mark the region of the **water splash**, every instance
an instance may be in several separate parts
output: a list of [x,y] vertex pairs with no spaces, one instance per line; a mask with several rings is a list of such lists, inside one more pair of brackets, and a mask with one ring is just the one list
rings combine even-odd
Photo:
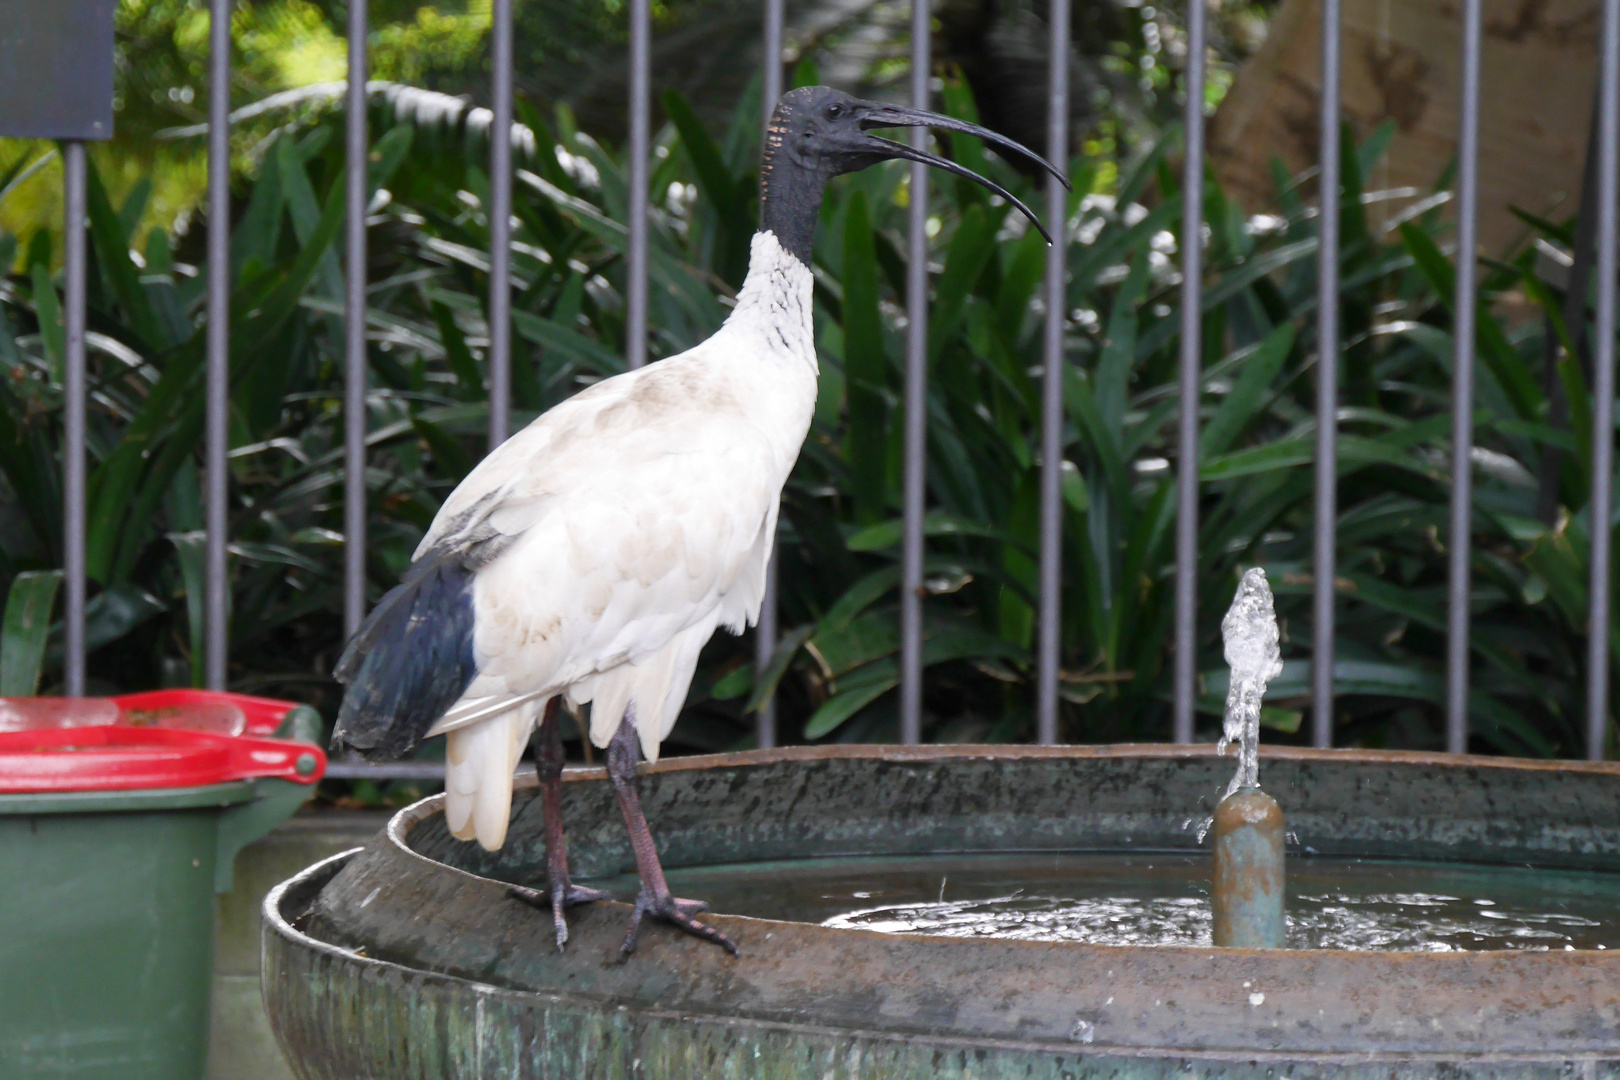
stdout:
[[1224,754],[1227,746],[1235,741],[1239,747],[1239,767],[1224,795],[1228,795],[1245,786],[1258,787],[1258,733],[1260,710],[1268,680],[1281,673],[1279,629],[1275,614],[1273,596],[1263,569],[1256,567],[1244,572],[1233,603],[1222,621],[1225,660],[1230,667],[1230,681],[1218,751]]

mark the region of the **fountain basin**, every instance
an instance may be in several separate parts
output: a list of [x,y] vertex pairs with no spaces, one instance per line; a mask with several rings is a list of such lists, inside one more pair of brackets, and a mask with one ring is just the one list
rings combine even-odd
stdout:
[[[507,846],[495,854],[449,838],[437,797],[401,811],[368,847],[317,865],[269,894],[263,928],[264,990],[272,1024],[294,1068],[309,1080],[367,1077],[1185,1077],[1620,1077],[1620,951],[1381,952],[1310,949],[1271,951],[898,935],[720,914],[713,919],[743,950],[739,959],[655,923],[628,961],[616,955],[630,909],[617,903],[572,910],[569,951],[554,952],[548,918],[505,897],[505,883],[543,880],[540,807],[531,785],[519,786]],[[641,795],[668,868],[718,867],[789,859],[994,853],[1184,854],[1200,850],[1189,822],[1213,808],[1232,766],[1206,747],[821,747],[671,760],[645,770]],[[1620,874],[1620,767],[1384,752],[1279,750],[1266,755],[1266,788],[1282,803],[1304,856],[1478,864]],[[569,770],[563,794],[576,879],[612,878],[634,865],[601,770]]]

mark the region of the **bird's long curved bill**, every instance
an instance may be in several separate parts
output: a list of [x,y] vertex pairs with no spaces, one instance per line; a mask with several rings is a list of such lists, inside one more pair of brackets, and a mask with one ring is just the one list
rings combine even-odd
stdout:
[[[993,144],[1019,153],[1039,165],[1071,190],[1068,180],[1061,171],[1045,159],[1016,141],[974,124],[922,110],[882,104],[862,119],[862,128],[887,127],[927,127],[973,135]],[[869,136],[889,155],[939,168],[977,183],[1005,199],[1019,210],[1051,244],[1052,237],[1037,215],[1018,198],[996,183],[954,162],[879,136]]]

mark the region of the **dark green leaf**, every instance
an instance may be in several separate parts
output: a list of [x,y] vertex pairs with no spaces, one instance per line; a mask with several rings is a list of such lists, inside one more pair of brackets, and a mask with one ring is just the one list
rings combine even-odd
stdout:
[[878,271],[865,193],[857,191],[852,195],[845,217],[843,260],[845,369],[849,407],[848,458],[856,520],[862,523],[876,522],[885,511],[888,444],[886,414],[883,392],[888,382],[888,366],[879,307]]
[[62,578],[61,570],[22,572],[13,579],[7,599],[3,622],[0,626],[0,697],[26,697],[35,695],[38,691],[54,603]]

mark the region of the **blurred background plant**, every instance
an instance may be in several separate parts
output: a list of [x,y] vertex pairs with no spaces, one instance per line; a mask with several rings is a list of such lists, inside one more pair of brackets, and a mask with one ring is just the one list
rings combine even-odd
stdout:
[[[133,232],[138,245],[152,227],[188,232],[206,184],[204,145],[193,128],[207,118],[208,12],[197,0],[120,0],[117,6],[116,141],[91,148],[103,182],[120,202],[142,178],[152,181]],[[1087,154],[1106,158],[1153,136],[1177,111],[1173,86],[1186,54],[1180,27],[1181,0],[1155,7],[1130,0],[1089,0],[1075,5],[1073,121],[1088,141]],[[568,104],[583,129],[612,145],[621,142],[625,104],[625,21],[619,0],[532,0],[515,5],[516,92],[521,100]],[[935,52],[943,65],[966,73],[988,122],[1033,146],[1044,141],[1046,0],[953,0],[939,4]],[[759,7],[751,0],[661,0],[654,4],[654,86],[681,93],[712,128],[724,125],[760,64]],[[370,0],[369,75],[487,104],[490,0]],[[276,95],[342,81],[346,73],[346,0],[243,0],[233,12],[232,103],[237,108],[277,104]],[[868,95],[901,90],[907,71],[909,9],[904,0],[796,0],[788,5],[788,57],[813,61],[832,83]],[[0,169],[26,158],[39,166],[0,201],[0,227],[18,236],[60,227],[60,168],[46,144],[0,139]],[[1219,101],[1239,64],[1259,45],[1276,0],[1227,0],[1212,17],[1210,101]],[[255,174],[266,141],[299,113],[282,104],[238,119],[233,128],[238,171]]]
[[[1063,740],[1083,743],[1168,737],[1180,200],[1176,128],[1143,120],[1131,142],[1089,143],[1072,161],[1065,499]],[[341,116],[331,88],[317,83],[260,100],[240,120],[233,214],[231,688],[310,701],[332,717],[339,694],[329,675],[341,642]],[[710,645],[671,743],[688,751],[748,746],[754,706],[774,691],[785,741],[894,739],[905,169],[886,166],[837,182],[823,212],[815,250],[821,389],[814,426],[784,500],[781,646],[765,672],[753,671],[751,641],[721,635]],[[1346,146],[1336,742],[1369,746],[1440,747],[1452,316],[1445,187],[1396,199],[1362,185],[1393,133],[1387,125]],[[1018,741],[1031,737],[1042,243],[1007,206],[969,183],[942,181],[933,198],[925,738],[935,741]],[[107,150],[91,181],[90,639],[93,692],[194,684],[200,677],[203,230],[191,207],[163,222],[161,171],[137,177]],[[1530,244],[1490,263],[1482,286],[1472,601],[1474,747],[1482,752],[1575,755],[1583,679],[1590,397],[1561,315],[1562,289]],[[368,568],[373,599],[395,582],[442,498],[485,452],[486,113],[436,90],[383,81],[372,88]],[[1273,204],[1244,210],[1207,183],[1198,655],[1204,726],[1212,735],[1224,689],[1218,625],[1243,567],[1264,565],[1277,589],[1286,663],[1265,716],[1277,739],[1295,738],[1309,687],[1316,220],[1298,185],[1279,170]],[[622,366],[624,156],[560,108],[522,111],[514,248],[517,424]],[[48,619],[60,557],[60,249],[49,227],[0,235],[0,530],[0,594],[8,595],[0,683],[59,680],[59,631]],[[743,275],[756,215],[758,87],[744,87],[722,125],[678,91],[665,94],[652,180],[652,351],[670,356],[717,328]],[[945,151],[1033,200],[1033,185],[970,139],[950,138]],[[0,212],[23,186],[49,148],[25,147],[0,173]],[[944,111],[977,116],[971,81],[957,70],[943,81]],[[1525,217],[1546,250],[1569,244],[1569,226]],[[183,130],[160,144],[180,161],[200,140]],[[1573,403],[1569,424],[1549,423],[1552,387]],[[165,63],[200,63],[176,45]],[[823,77],[807,60],[796,82]]]

